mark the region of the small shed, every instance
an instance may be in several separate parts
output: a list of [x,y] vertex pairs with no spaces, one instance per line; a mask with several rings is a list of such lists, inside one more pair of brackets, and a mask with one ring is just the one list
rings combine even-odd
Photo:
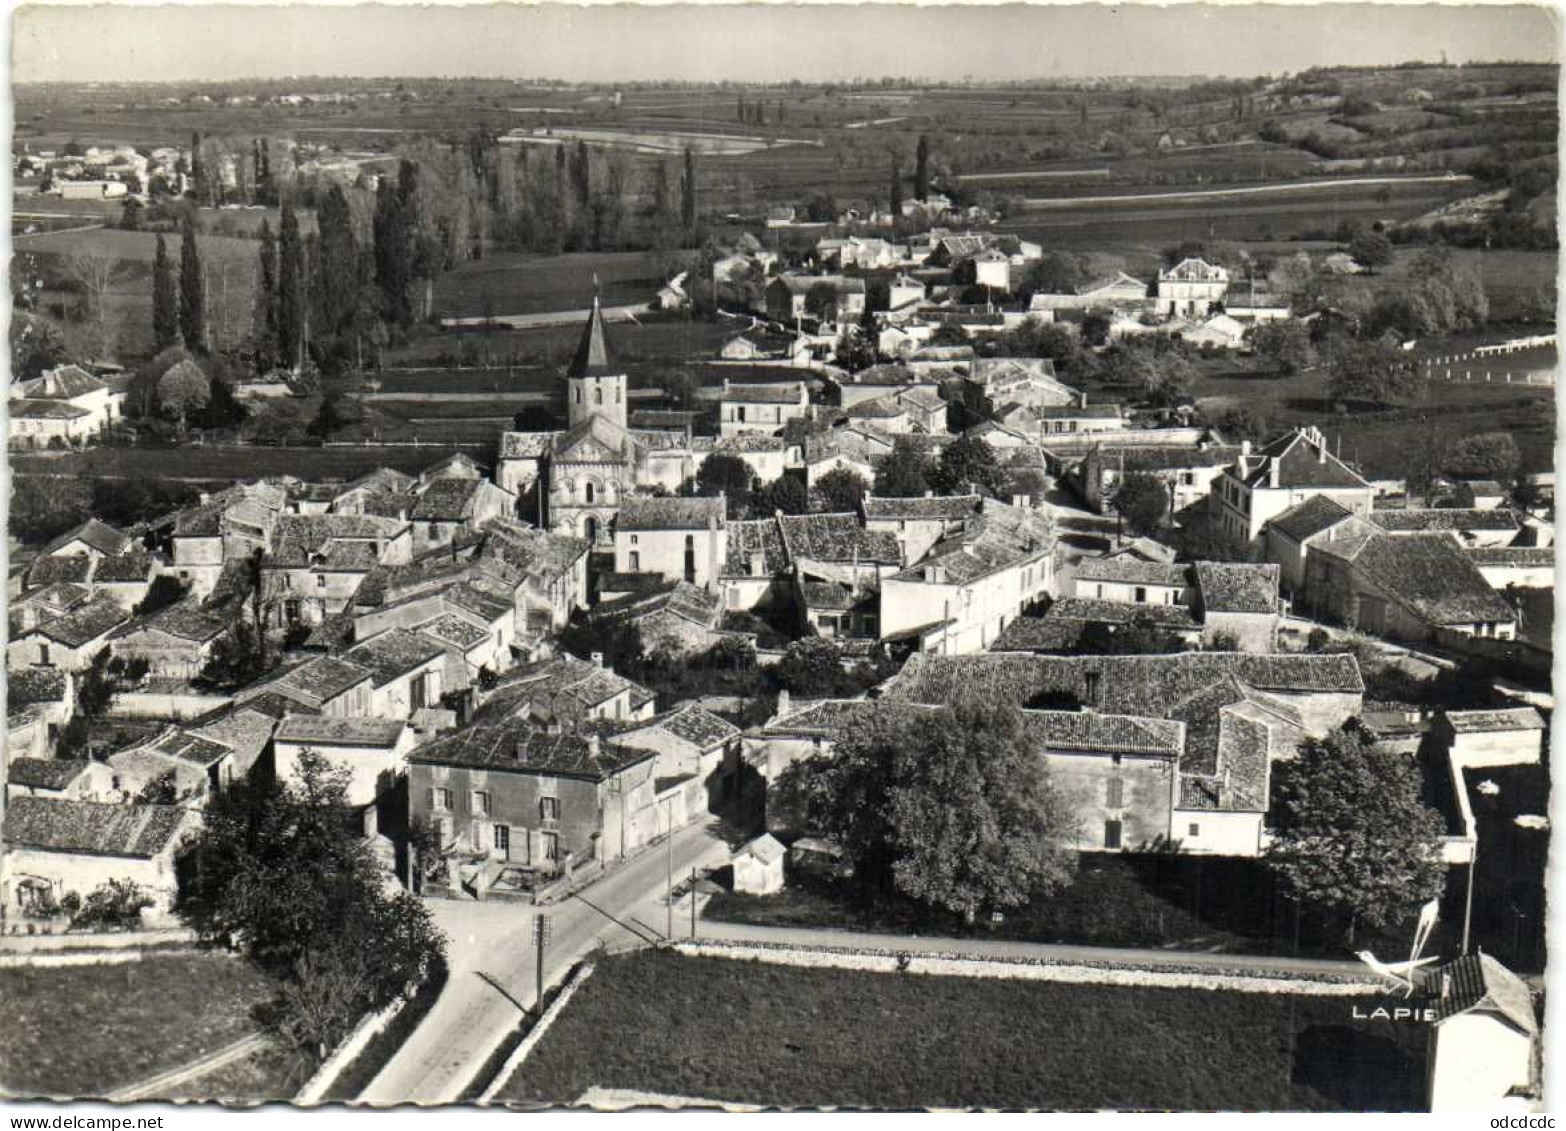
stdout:
[[1506,709],[1448,711],[1437,720],[1437,732],[1444,745],[1451,750],[1459,767],[1475,769],[1516,765],[1537,765],[1543,760],[1545,748],[1545,725],[1542,716],[1532,706]]
[[1425,985],[1432,991],[1434,1024],[1429,1067],[1430,1108],[1431,1112],[1528,1110],[1528,1096],[1537,1094],[1539,1079],[1539,1028],[1531,993],[1523,981],[1490,956],[1479,953],[1463,956],[1433,971]]
[[763,895],[778,892],[784,887],[784,863],[786,851],[783,845],[770,834],[763,834],[743,847],[733,858],[733,875],[734,889],[737,893]]

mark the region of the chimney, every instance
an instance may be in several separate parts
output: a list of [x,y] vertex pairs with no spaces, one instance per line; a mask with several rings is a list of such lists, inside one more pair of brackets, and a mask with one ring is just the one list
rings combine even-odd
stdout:
[[778,718],[784,718],[791,710],[790,693],[787,689],[783,689],[778,692],[775,713]]
[[592,664],[599,668],[605,668],[605,658],[603,652],[593,652],[590,657]]
[[1242,459],[1250,457],[1252,445],[1250,439],[1243,439],[1240,446]]
[[1272,489],[1280,487],[1279,477],[1280,467],[1278,457],[1274,457],[1269,461],[1268,476],[1269,485]]
[[600,756],[600,739],[598,733],[593,733],[588,736],[587,741],[588,754],[589,758],[596,759]]

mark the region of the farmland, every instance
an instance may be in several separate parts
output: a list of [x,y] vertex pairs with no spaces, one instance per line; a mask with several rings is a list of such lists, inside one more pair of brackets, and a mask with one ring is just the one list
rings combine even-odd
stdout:
[[520,314],[585,309],[591,304],[596,280],[601,301],[606,305],[650,302],[663,280],[654,257],[641,253],[581,253],[550,257],[511,253],[494,254],[465,264],[444,275],[435,288],[434,313],[441,317],[470,317],[503,314]]
[[273,983],[242,960],[204,956],[150,956],[139,962],[62,967],[16,967],[0,970],[0,997],[7,1009],[6,1039],[0,1046],[0,1087],[13,1094],[77,1097],[101,1095],[197,1059],[259,1029],[251,1011],[273,993]]
[[1248,994],[884,974],[801,968],[648,951],[603,960],[501,1096],[511,1103],[572,1103],[594,1086],[781,1107],[824,1106],[888,1109],[935,1107],[1154,1110],[1415,1110],[1423,1094],[1423,1028],[1350,1021],[1351,998]]

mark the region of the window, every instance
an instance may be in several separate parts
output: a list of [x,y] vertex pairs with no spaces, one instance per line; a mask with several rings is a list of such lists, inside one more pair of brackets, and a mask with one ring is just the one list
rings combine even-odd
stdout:
[[428,690],[427,685],[428,673],[422,673],[413,679],[410,685],[410,710],[417,711],[422,709],[429,705],[428,700]]
[[1147,587],[1137,586],[1134,591],[1134,600],[1138,603],[1146,603],[1147,599]]
[[559,803],[557,797],[541,797],[539,801],[541,821],[557,821],[559,817]]
[[640,556],[638,551],[631,551],[629,554],[629,572],[635,573],[640,571]]
[[689,583],[694,583],[696,579],[696,553],[694,536],[686,535],[685,543],[684,578]]
[[484,817],[490,814],[490,795],[487,791],[473,790],[471,796],[472,811],[475,816]]
[[1188,826],[1188,836],[1192,838],[1200,837],[1200,825],[1197,823],[1190,823]]
[[1096,672],[1087,672],[1084,676],[1085,705],[1094,706],[1099,705],[1100,673]]
[[508,855],[510,846],[510,831],[508,826],[496,823],[493,827],[493,846],[496,851],[504,855]]
[[544,832],[540,834],[541,840],[541,855],[543,859],[552,862],[557,861],[559,857],[558,846],[558,835],[551,832]]
[[1114,778],[1107,781],[1106,798],[1106,807],[1117,809],[1123,807],[1123,780],[1119,778]]
[[602,388],[595,386],[594,392],[595,394],[595,405],[603,405],[604,401]]
[[637,545],[639,540],[637,534],[631,534],[629,537],[629,541],[631,545]]
[[744,406],[737,406],[735,420],[740,423],[744,423],[746,420],[746,411]]
[[1104,848],[1110,850],[1117,850],[1121,848],[1122,830],[1122,822],[1117,819],[1109,819],[1104,822]]
[[429,790],[429,806],[432,811],[450,811],[453,803],[452,791],[448,788],[434,787]]
[[317,588],[322,589],[327,588],[327,577],[323,574],[318,574],[316,579],[317,581]]
[[43,666],[51,666],[50,650],[50,646],[42,643],[39,647],[39,664]]
[[589,481],[584,487],[584,493],[585,501],[590,504],[595,502],[595,485]]
[[451,825],[449,817],[438,816],[434,818],[433,825],[438,844],[444,847],[449,844],[451,837]]

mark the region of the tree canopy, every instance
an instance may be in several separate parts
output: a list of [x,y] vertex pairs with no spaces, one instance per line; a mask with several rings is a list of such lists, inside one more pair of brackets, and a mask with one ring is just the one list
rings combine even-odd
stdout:
[[813,489],[819,500],[819,509],[826,512],[840,512],[857,511],[864,496],[872,487],[862,476],[847,468],[838,467],[820,477]]
[[1375,339],[1337,343],[1328,364],[1327,391],[1334,401],[1357,401],[1385,405],[1414,396],[1424,387],[1425,378],[1414,358],[1391,341]]
[[1149,473],[1132,471],[1124,475],[1114,497],[1115,507],[1128,527],[1137,535],[1147,536],[1158,532],[1169,511],[1170,495],[1168,488],[1156,476]]
[[1455,443],[1447,452],[1444,463],[1444,470],[1453,477],[1473,479],[1494,479],[1505,484],[1516,476],[1521,464],[1521,455],[1514,437],[1508,432],[1489,432],[1467,436]]
[[1051,893],[1070,882],[1075,859],[1064,846],[1072,831],[1068,810],[1016,709],[964,704],[914,716],[894,708],[872,710],[850,724],[830,754],[817,754],[790,765],[779,781],[780,803],[806,827],[836,839],[854,863],[856,875],[871,894],[898,893],[973,923],[984,912],[1020,906],[1036,895]]
[[931,473],[926,476],[931,488],[940,494],[956,495],[975,491],[998,498],[1005,490],[1007,475],[1000,466],[994,449],[981,437],[965,434],[945,446]]
[[932,489],[931,480],[934,469],[933,462],[912,444],[899,443],[876,464],[874,490],[876,495],[884,497],[919,497]]
[[725,496],[728,518],[743,518],[750,507],[754,472],[742,458],[724,453],[715,453],[706,457],[698,468],[695,480],[695,493],[705,497]]
[[1320,739],[1307,739],[1295,759],[1274,763],[1272,790],[1275,836],[1265,858],[1285,889],[1306,906],[1346,919],[1350,936],[1357,921],[1379,926],[1398,919],[1413,907],[1442,893],[1446,871],[1440,852],[1443,819],[1422,802],[1419,762],[1405,754],[1375,749],[1354,732],[1341,731]]
[[162,412],[178,419],[182,432],[189,415],[205,407],[211,399],[211,381],[195,362],[187,358],[177,362],[168,369],[157,382],[157,399]]

